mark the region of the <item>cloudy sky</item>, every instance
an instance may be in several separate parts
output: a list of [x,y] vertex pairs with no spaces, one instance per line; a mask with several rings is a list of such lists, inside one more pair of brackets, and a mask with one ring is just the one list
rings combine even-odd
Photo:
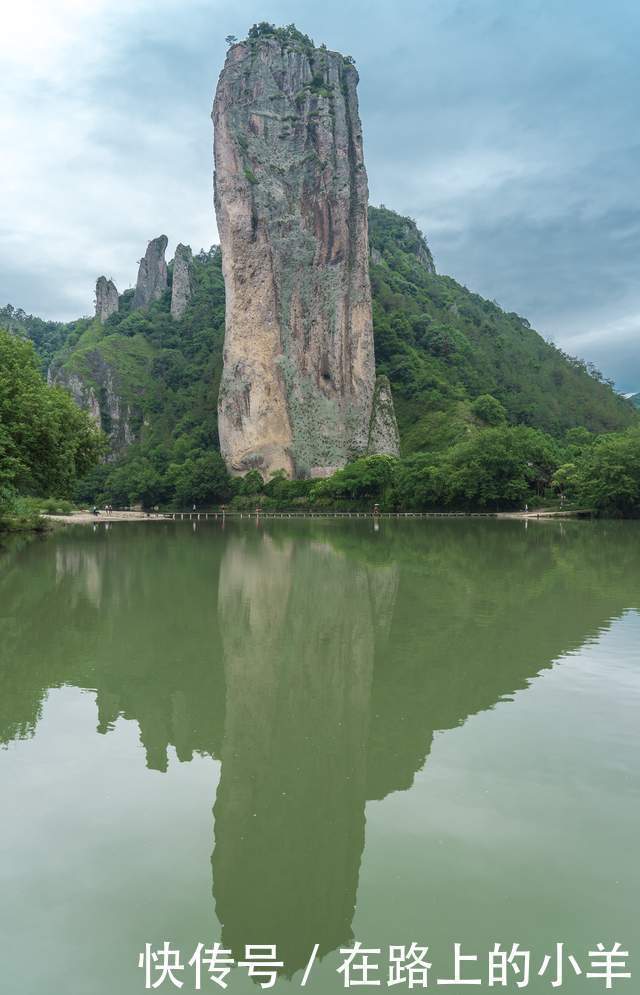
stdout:
[[195,250],[218,241],[212,204],[211,98],[224,57],[226,34],[243,35],[256,20],[295,24],[316,40],[355,57],[361,75],[360,98],[371,199],[415,218],[429,240],[439,271],[528,318],[538,330],[570,352],[592,360],[624,390],[640,390],[640,140],[638,128],[640,5],[634,0],[356,0],[11,0],[3,10],[2,86],[0,90],[0,299],[47,318],[68,319],[92,312],[94,279],[102,273],[114,278],[120,290],[132,284],[148,239],[164,232],[169,238],[169,256],[178,241],[189,242]]

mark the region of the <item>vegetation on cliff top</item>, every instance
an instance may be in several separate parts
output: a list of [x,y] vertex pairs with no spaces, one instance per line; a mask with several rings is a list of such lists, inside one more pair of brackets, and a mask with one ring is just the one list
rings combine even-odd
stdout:
[[[241,40],[234,35],[228,35],[225,40],[229,46],[236,44],[240,42],[254,47],[264,40],[278,41],[283,48],[291,48],[300,50],[308,54],[319,51],[326,51],[327,47],[324,43],[317,47],[312,38],[298,29],[294,23],[284,26],[278,26],[265,20],[254,24],[249,30],[246,38]],[[342,56],[344,64],[351,66],[355,65],[355,59],[349,55]]]
[[305,49],[314,49],[315,45],[313,41],[309,36],[302,32],[292,23],[288,25],[280,27],[265,21],[254,24],[249,30],[247,40],[250,44],[266,38],[273,39],[283,44],[292,44],[297,45]]

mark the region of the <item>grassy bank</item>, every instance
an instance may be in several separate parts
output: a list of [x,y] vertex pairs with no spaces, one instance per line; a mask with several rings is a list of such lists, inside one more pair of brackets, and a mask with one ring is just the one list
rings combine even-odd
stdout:
[[47,515],[66,515],[72,513],[76,507],[69,501],[63,499],[47,498],[38,498],[26,496],[5,495],[4,499],[0,504],[0,533],[44,532],[51,528],[51,524],[42,516]]

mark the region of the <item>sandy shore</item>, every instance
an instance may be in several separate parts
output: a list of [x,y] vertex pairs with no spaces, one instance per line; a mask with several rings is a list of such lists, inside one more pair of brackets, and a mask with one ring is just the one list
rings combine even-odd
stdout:
[[587,509],[580,509],[563,511],[555,510],[536,509],[528,512],[523,511],[498,513],[496,517],[502,519],[507,519],[526,520],[566,518],[585,517],[589,517],[592,513]]
[[138,511],[117,511],[107,514],[102,510],[97,516],[88,511],[80,511],[66,515],[43,515],[44,518],[53,523],[68,524],[83,524],[101,522],[130,521],[159,521],[166,520],[168,516],[162,513],[149,513]]

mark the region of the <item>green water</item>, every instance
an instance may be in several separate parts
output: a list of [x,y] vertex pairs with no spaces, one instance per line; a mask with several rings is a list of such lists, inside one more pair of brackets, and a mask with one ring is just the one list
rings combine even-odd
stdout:
[[[225,526],[181,523],[76,527],[0,550],[0,991],[9,995],[129,995],[145,990],[138,954],[167,940],[188,962],[198,942],[222,941],[241,960],[246,943],[274,944],[286,967],[275,990],[295,992],[315,943],[320,951],[306,987],[315,992],[343,991],[339,949],[358,941],[382,952],[372,958],[385,991],[389,944],[429,945],[429,987],[441,992],[488,988],[488,953],[496,941],[532,951],[530,992],[552,992],[553,968],[537,977],[544,956],[562,942],[586,972],[589,949],[618,940],[638,957],[640,769],[640,527],[635,523],[534,523],[486,521],[372,522],[243,522]],[[480,959],[464,964],[464,976],[484,979],[481,987],[436,985],[453,975],[453,943]],[[603,981],[577,977],[566,963],[562,992],[604,992]],[[227,977],[230,992],[259,992],[242,967]],[[631,995],[640,990],[636,976],[613,987]],[[193,992],[193,967],[175,974]],[[202,991],[223,991],[204,975]],[[167,979],[157,991],[178,991]]]

